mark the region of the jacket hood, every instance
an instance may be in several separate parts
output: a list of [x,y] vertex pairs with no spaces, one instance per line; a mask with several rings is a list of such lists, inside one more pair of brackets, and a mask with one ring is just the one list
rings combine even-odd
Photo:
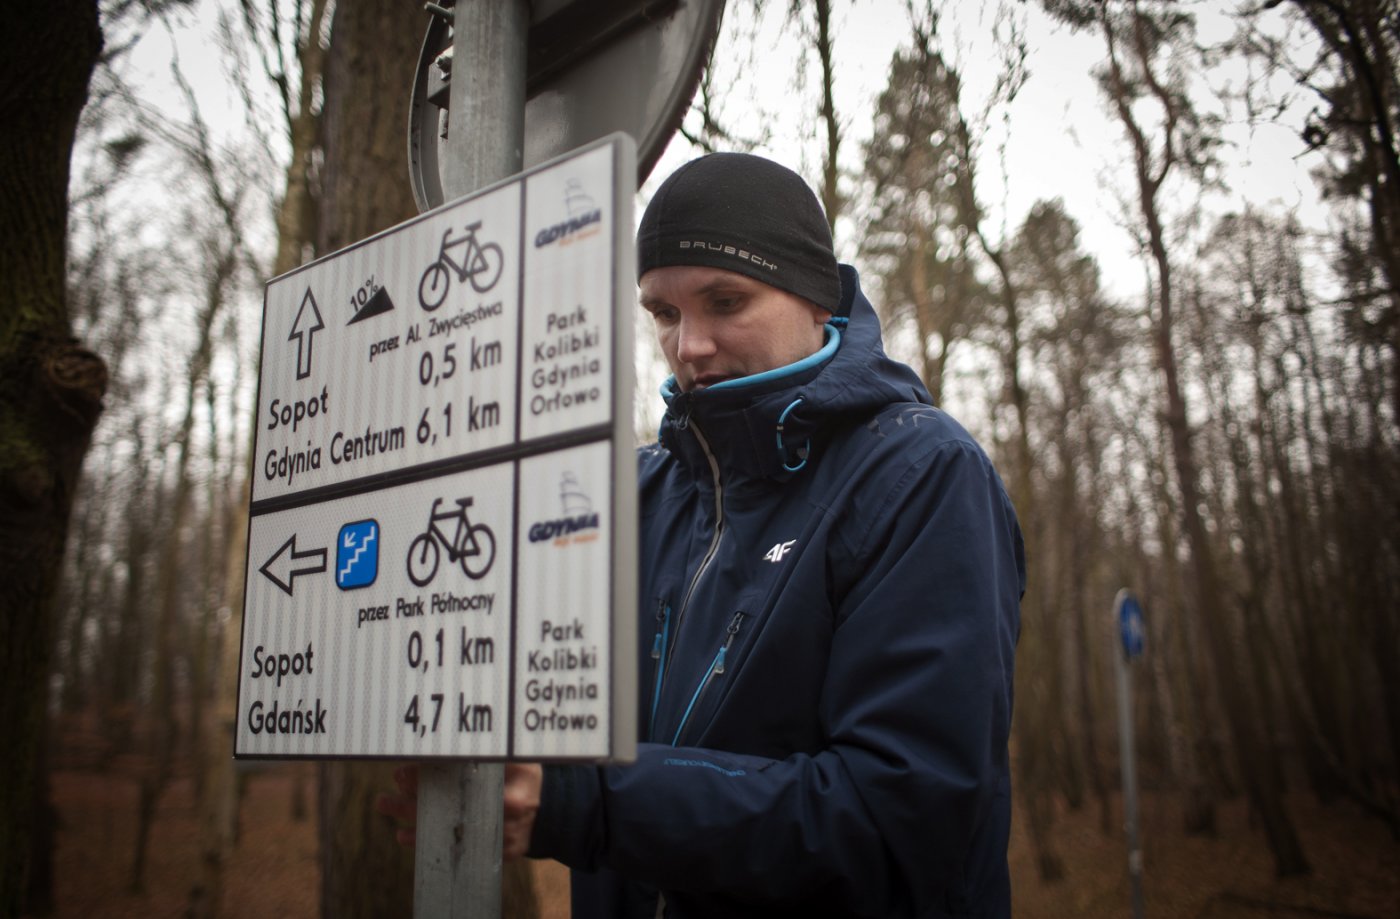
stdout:
[[858,274],[852,266],[841,265],[842,301],[835,317],[828,323],[826,345],[817,354],[787,366],[697,391],[680,392],[673,376],[662,385],[662,395],[668,405],[660,427],[660,444],[705,480],[709,478],[709,451],[728,475],[743,478],[785,478],[796,474],[819,454],[824,439],[832,430],[864,421],[888,404],[900,402],[932,403],[929,394],[913,369],[888,357],[883,348],[879,319],[859,286]]

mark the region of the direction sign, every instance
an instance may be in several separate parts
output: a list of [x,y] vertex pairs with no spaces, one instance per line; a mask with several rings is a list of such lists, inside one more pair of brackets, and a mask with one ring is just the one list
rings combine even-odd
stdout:
[[1120,598],[1118,606],[1120,635],[1124,657],[1131,659],[1143,653],[1145,642],[1145,628],[1141,606],[1133,595],[1125,593]]
[[636,150],[630,137],[615,135],[268,282],[266,289],[235,753],[241,756],[624,760],[632,755],[635,734],[635,464],[631,430],[632,192]]

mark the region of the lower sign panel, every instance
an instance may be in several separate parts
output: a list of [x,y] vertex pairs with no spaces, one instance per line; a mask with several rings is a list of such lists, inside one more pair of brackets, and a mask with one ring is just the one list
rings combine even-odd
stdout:
[[248,587],[250,608],[259,611],[244,627],[236,753],[241,756],[428,758],[608,758],[613,752],[609,547],[612,536],[611,445],[599,443],[255,518],[250,529]]

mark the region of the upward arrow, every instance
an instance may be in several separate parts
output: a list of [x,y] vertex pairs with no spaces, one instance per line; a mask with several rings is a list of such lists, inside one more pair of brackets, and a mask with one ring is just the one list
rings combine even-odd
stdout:
[[303,379],[309,376],[311,372],[313,340],[314,334],[324,328],[324,324],[311,290],[308,286],[287,341],[296,341],[298,346],[297,369],[297,380]]

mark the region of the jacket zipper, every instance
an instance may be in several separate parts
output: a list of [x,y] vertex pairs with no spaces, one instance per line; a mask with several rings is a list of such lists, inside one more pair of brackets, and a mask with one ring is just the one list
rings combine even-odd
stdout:
[[740,611],[735,613],[726,630],[725,641],[718,651],[709,668],[692,695],[671,743],[671,747],[677,746],[681,735],[696,704],[715,677],[725,672],[727,654],[741,627],[744,612]]
[[682,624],[691,598],[700,580],[717,554],[718,548],[725,529],[722,480],[718,463],[700,429],[689,420],[686,425],[693,432],[710,466],[714,485],[715,503],[715,526],[710,543],[687,589],[678,611],[676,626],[678,631]]
[[[686,590],[676,615],[674,624],[677,637],[684,619],[686,610],[700,580],[716,556],[725,528],[722,481],[719,466],[701,430],[692,422],[687,413],[677,425],[681,430],[692,430],[710,467],[714,486],[715,524],[710,542]],[[657,710],[665,672],[676,643],[670,640],[671,624],[671,607],[663,603],[663,610],[658,613],[658,630],[651,654],[657,662],[649,736],[654,733]],[[702,682],[701,687],[708,681],[714,663]],[[686,719],[682,717],[682,728]],[[696,700],[692,697],[691,706]]]

